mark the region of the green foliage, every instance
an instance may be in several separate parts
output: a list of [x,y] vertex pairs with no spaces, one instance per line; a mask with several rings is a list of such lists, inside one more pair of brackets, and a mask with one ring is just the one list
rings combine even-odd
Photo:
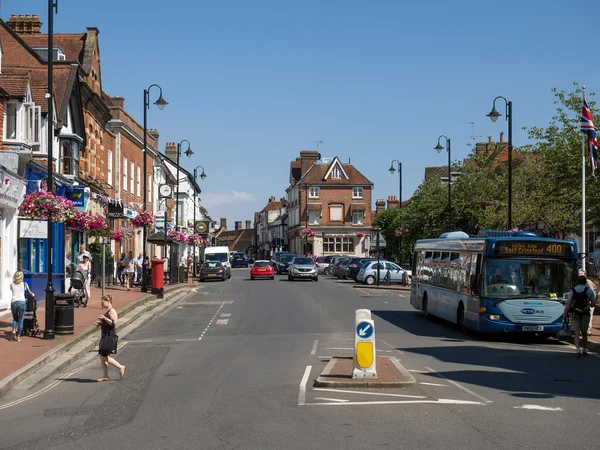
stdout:
[[[93,258],[96,259],[101,260],[102,254],[102,245],[101,241],[92,242],[87,244],[87,250],[91,253]],[[113,255],[111,251],[110,245],[106,244],[106,250],[105,257],[108,259],[112,259]]]

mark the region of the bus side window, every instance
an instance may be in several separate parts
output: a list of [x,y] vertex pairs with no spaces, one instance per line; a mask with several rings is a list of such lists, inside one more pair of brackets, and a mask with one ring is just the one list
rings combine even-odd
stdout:
[[482,255],[478,254],[476,255],[472,255],[471,261],[470,276],[469,275],[470,281],[469,280],[470,289],[472,294],[477,295],[478,293],[478,287],[480,277],[481,265],[481,261]]
[[461,270],[462,276],[462,292],[466,294],[470,293],[469,288],[470,290],[470,272],[471,260],[472,256],[468,254],[468,256],[463,258]]

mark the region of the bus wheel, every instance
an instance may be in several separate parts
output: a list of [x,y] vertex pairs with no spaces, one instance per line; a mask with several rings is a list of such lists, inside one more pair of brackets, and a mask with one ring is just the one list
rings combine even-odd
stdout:
[[428,300],[427,295],[426,293],[423,297],[422,306],[425,317],[427,317],[429,316],[428,307]]
[[457,316],[457,323],[459,330],[464,332],[465,331],[465,327],[464,323],[465,319],[465,312],[464,307],[462,303],[460,303],[458,307]]

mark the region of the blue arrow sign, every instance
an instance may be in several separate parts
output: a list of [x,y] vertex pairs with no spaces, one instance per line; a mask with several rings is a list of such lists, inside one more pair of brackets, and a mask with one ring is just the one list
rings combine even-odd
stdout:
[[357,326],[356,331],[357,335],[361,338],[366,339],[370,338],[373,333],[373,325],[367,322],[360,322]]

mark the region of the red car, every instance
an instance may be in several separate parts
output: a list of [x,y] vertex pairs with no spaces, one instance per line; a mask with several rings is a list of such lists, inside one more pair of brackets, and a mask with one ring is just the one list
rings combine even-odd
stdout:
[[255,280],[257,278],[268,278],[272,280],[274,279],[274,269],[269,261],[263,260],[259,260],[254,262],[251,272],[251,280]]

